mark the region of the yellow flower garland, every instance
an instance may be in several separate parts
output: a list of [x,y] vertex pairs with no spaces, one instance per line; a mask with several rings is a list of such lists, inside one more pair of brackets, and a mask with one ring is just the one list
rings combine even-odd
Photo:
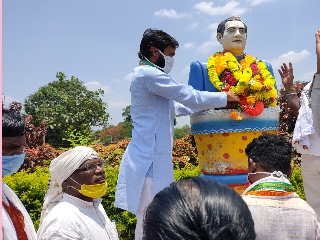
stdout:
[[[253,106],[256,101],[261,101],[265,105],[273,107],[277,105],[276,96],[277,98],[277,90],[274,88],[276,81],[263,61],[259,60],[248,54],[239,62],[233,54],[229,52],[218,52],[208,58],[207,69],[210,82],[220,91],[232,91],[238,95],[246,98],[249,105]],[[225,72],[231,73],[237,83],[230,86],[223,80]]]

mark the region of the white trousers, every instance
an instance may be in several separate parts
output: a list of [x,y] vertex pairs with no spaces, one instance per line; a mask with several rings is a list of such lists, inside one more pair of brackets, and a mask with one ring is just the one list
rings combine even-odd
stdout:
[[152,182],[153,178],[147,177],[146,176],[144,183],[140,200],[140,202],[137,213],[136,214],[137,222],[135,232],[135,240],[141,240],[143,235],[143,224],[144,214],[147,207],[151,202],[152,200]]
[[320,218],[320,156],[315,156],[306,154],[302,154],[301,157],[302,162],[301,163],[301,170],[305,194],[307,203],[315,210],[318,217]]

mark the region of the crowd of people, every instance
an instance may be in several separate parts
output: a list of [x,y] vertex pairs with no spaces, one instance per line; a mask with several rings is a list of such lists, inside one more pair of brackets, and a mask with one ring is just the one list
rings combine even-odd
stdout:
[[[172,162],[173,126],[175,117],[191,114],[202,110],[232,106],[239,102],[239,96],[231,91],[219,92],[199,91],[188,85],[179,84],[168,74],[173,66],[175,52],[179,44],[174,38],[161,30],[147,29],[143,34],[138,55],[140,59],[139,66],[134,69],[131,87],[131,107],[130,112],[133,123],[132,139],[125,152],[121,162],[115,195],[115,206],[134,213],[137,218],[135,239],[238,239],[320,239],[320,98],[320,29],[316,33],[317,70],[313,80],[305,86],[299,98],[293,85],[293,66],[284,63],[279,71],[285,90],[285,96],[292,110],[298,116],[293,138],[293,145],[301,155],[301,168],[306,200],[302,200],[296,193],[288,178],[292,172],[291,160],[292,146],[285,138],[279,135],[267,134],[259,136],[246,146],[245,153],[248,158],[248,187],[241,196],[225,184],[199,177],[190,177],[174,182]],[[3,239],[39,239],[43,240],[56,239],[105,239],[118,239],[115,222],[111,222],[101,204],[101,197],[105,194],[107,186],[104,168],[105,163],[91,147],[79,146],[63,153],[50,162],[50,178],[44,201],[39,228],[37,232],[27,212],[17,195],[2,181],[2,225]],[[25,155],[22,148],[26,145],[25,134],[25,126],[20,114],[9,110],[2,110],[2,176],[14,174],[22,165]],[[224,51],[234,51],[241,60],[247,37],[247,27],[238,16],[227,19],[220,24],[217,39],[223,45]]]

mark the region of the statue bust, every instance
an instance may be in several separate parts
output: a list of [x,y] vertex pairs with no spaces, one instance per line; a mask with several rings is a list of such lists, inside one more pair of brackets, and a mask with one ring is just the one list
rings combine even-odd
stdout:
[[[247,38],[247,27],[245,23],[241,20],[239,16],[233,16],[228,18],[223,21],[218,25],[216,38],[219,43],[222,44],[223,52],[216,52],[222,54],[227,53],[238,61],[239,64],[241,65],[245,58],[251,56],[244,52],[246,46]],[[189,85],[193,86],[195,89],[214,92],[221,91],[225,90],[226,91],[230,89],[225,86],[231,85],[227,82],[221,89],[220,86],[223,81],[219,81],[217,84],[213,84],[208,74],[208,61],[210,58],[208,60],[196,61],[192,62],[190,67],[189,80]],[[267,70],[274,80],[274,74],[271,64],[263,61]],[[277,92],[273,92],[273,97],[275,100],[276,93]],[[218,72],[218,77],[222,78],[221,77],[221,72]],[[254,71],[251,77],[249,78],[254,78]],[[275,79],[272,85],[275,86]],[[240,94],[235,91],[238,95],[242,95],[241,94]],[[245,69],[241,68],[242,72]],[[275,106],[276,102],[272,105]]]

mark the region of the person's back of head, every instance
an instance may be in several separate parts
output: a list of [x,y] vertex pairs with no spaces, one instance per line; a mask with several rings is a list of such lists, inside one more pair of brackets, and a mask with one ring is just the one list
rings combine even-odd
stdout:
[[176,39],[172,37],[168,34],[165,32],[161,30],[153,29],[149,28],[143,33],[143,37],[140,44],[140,49],[138,53],[138,55],[140,59],[148,58],[152,55],[151,54],[150,50],[152,46],[158,49],[162,52],[164,52],[165,48],[169,46],[176,48],[175,49],[179,47],[179,44]]
[[251,159],[262,168],[265,172],[269,172],[280,171],[285,174],[289,173],[291,169],[291,163],[292,147],[290,143],[281,135],[270,134],[266,134],[260,136],[247,145],[245,152],[250,160]]
[[23,119],[19,113],[12,110],[7,110],[3,109],[2,112],[2,137],[20,137],[24,135],[26,129],[25,124]]
[[198,177],[182,179],[173,183],[168,187],[159,192],[146,210],[144,224],[144,235],[143,239],[150,239],[154,240],[161,239],[187,239],[191,240],[196,239],[255,239],[254,224],[249,210],[247,206],[240,196],[240,195],[226,185],[218,182]]

